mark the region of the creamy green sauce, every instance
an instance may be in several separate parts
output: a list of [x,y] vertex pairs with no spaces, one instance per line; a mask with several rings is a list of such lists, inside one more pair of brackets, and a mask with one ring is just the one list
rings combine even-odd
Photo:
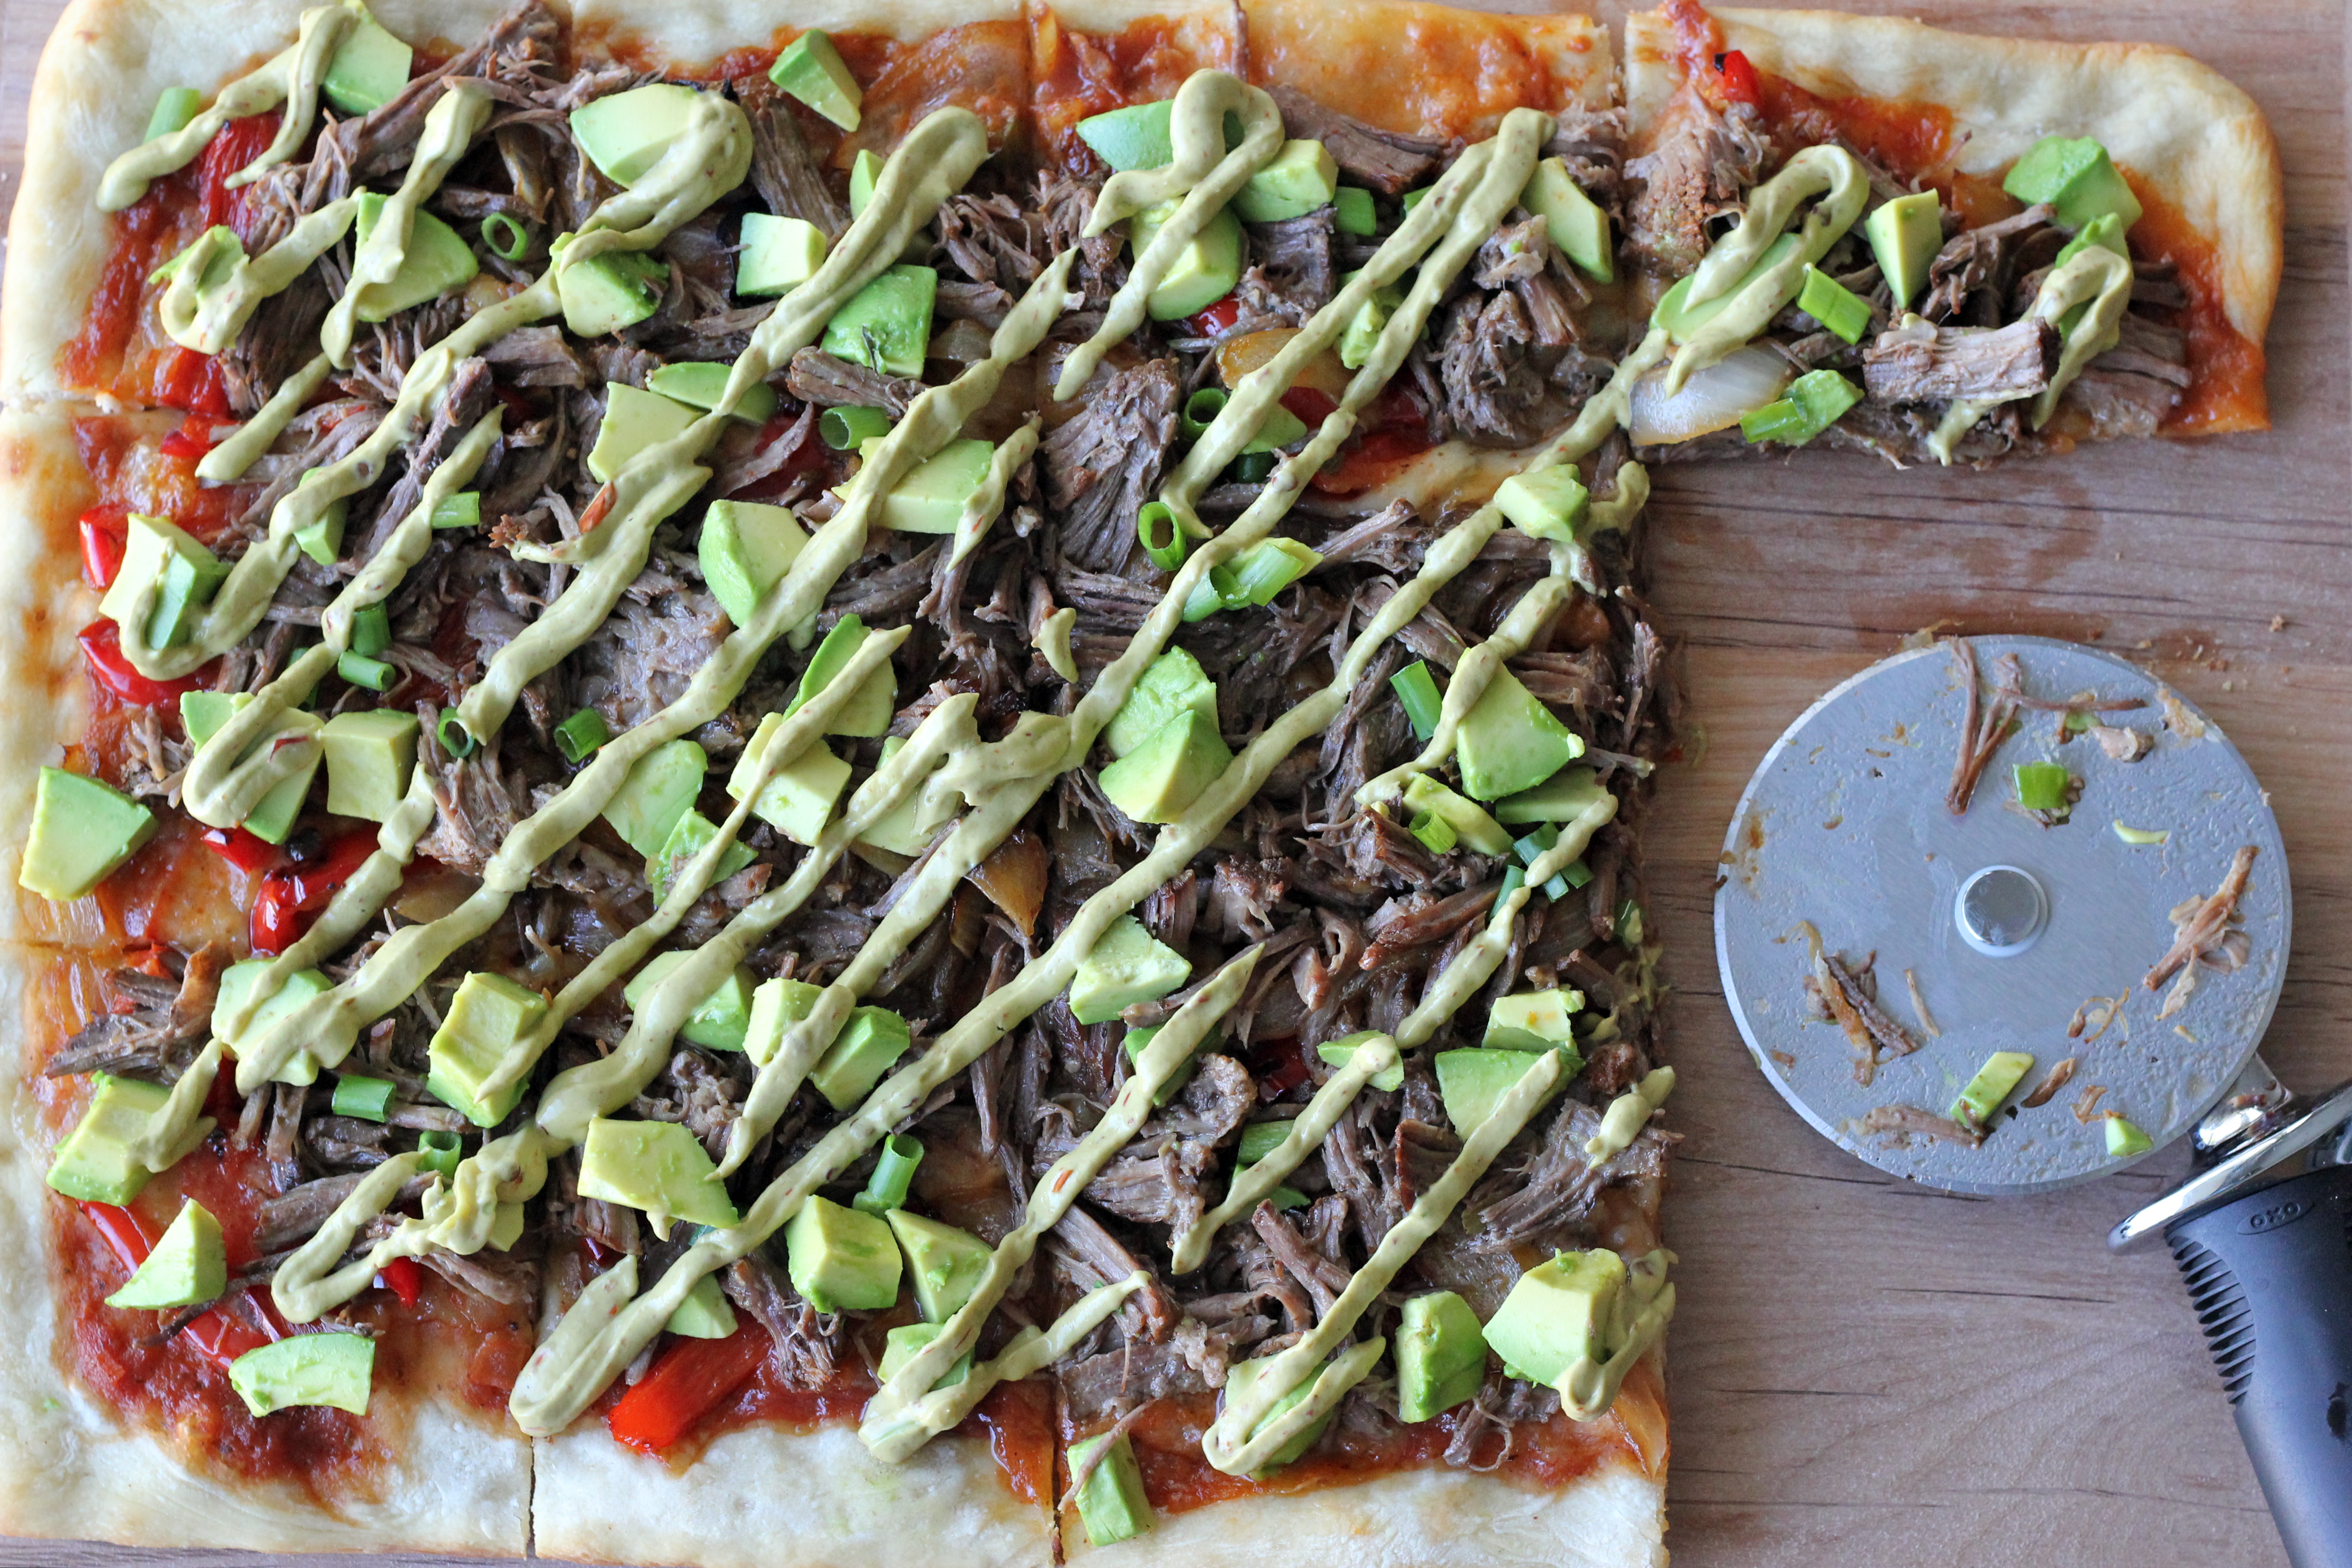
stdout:
[[1664,389],[1670,395],[1680,392],[1690,375],[1724,359],[1753,338],[1799,296],[1806,266],[1818,262],[1860,216],[1869,195],[1868,178],[1858,159],[1839,146],[1822,144],[1801,150],[1772,177],[1752,191],[1738,226],[1715,245],[1690,277],[1688,301],[1695,306],[1720,297],[1742,279],[1788,227],[1801,202],[1820,197],[1802,222],[1797,247],[1747,285],[1732,301],[1685,340],[1668,371]]
[[[2043,391],[2036,395],[2030,424],[2037,430],[2049,420],[2064,391],[2093,359],[2115,347],[2120,339],[2119,322],[2129,304],[2135,272],[2129,260],[2104,247],[2094,245],[2047,276],[2024,319],[2059,321],[2079,308],[2083,315],[2064,331],[2059,363]],[[2010,399],[1955,400],[1930,439],[1930,450],[1948,467],[1960,439],[1985,415]]]
[[413,159],[398,190],[384,203],[377,221],[354,255],[350,283],[329,312],[320,332],[324,352],[338,368],[351,368],[352,340],[362,310],[388,306],[390,286],[404,263],[415,216],[487,124],[494,102],[488,84],[476,79],[449,80],[427,114]]
[[289,377],[251,418],[224,439],[198,462],[195,477],[208,484],[233,484],[270,447],[324,381],[333,363],[321,353]]

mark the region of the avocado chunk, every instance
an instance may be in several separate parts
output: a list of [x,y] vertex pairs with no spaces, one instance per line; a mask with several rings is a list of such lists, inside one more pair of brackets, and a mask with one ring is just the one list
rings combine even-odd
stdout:
[[883,160],[870,149],[861,148],[852,162],[848,191],[848,207],[853,219],[861,215],[870,204],[885,166]]
[[1191,710],[1214,721],[1217,707],[1217,689],[1192,653],[1175,647],[1157,657],[1146,669],[1103,731],[1103,741],[1115,757],[1125,757],[1179,715]]
[[618,382],[607,383],[607,409],[586,463],[593,478],[607,483],[633,458],[646,449],[682,435],[697,421],[697,411],[672,399]]
[[1496,802],[1494,815],[1505,826],[1521,826],[1538,823],[1564,823],[1579,819],[1598,805],[1608,794],[1591,767],[1568,767],[1559,771],[1541,784]]
[[[1241,224],[1229,207],[1215,213],[1185,245],[1146,302],[1147,316],[1157,321],[1177,321],[1192,316],[1232,292],[1239,281],[1244,244]],[[1129,236],[1133,256],[1139,258],[1181,205],[1181,198],[1160,204],[1137,215],[1129,221]]]
[[971,1232],[901,1209],[887,1210],[885,1218],[902,1249],[917,1305],[928,1323],[941,1323],[971,1299],[988,1268],[992,1249]]
[[2103,1119],[2106,1153],[2112,1158],[2126,1158],[2147,1152],[2154,1147],[2153,1140],[2141,1129],[2117,1112],[2107,1112]]
[[2084,226],[2058,252],[2052,264],[2053,268],[2062,267],[2085,250],[2095,247],[2106,249],[2128,261],[2129,254],[2123,224],[2117,214],[2101,214]]
[[158,825],[152,811],[95,779],[45,765],[38,774],[33,820],[19,868],[18,885],[47,899],[63,901],[83,897],[127,860],[153,836]]
[[1493,801],[1535,788],[1583,752],[1584,744],[1507,669],[1497,669],[1478,700],[1465,716],[1457,732],[1456,755],[1465,793],[1479,801]]
[[1191,975],[1191,965],[1184,956],[1155,939],[1132,914],[1119,916],[1077,966],[1068,992],[1068,1004],[1076,1021],[1089,1025],[1108,1021],[1133,1004],[1155,1000],[1181,986]]
[[751,299],[778,299],[814,277],[822,265],[828,248],[824,232],[806,220],[751,211],[742,216],[735,285],[736,294]]
[[1460,842],[1478,853],[1490,856],[1507,856],[1512,850],[1512,838],[1488,812],[1452,790],[1430,774],[1415,774],[1408,781],[1402,800],[1406,808],[1414,813],[1427,812],[1445,820]]
[[970,500],[988,478],[996,448],[989,442],[975,438],[956,438],[910,470],[882,499],[877,519],[884,527],[899,531],[952,535]]
[[2029,1053],[2008,1051],[1993,1051],[1963,1089],[1949,1111],[1951,1119],[1965,1126],[1984,1127],[2032,1067],[2036,1058]]
[[1213,719],[1190,710],[1171,721],[1136,750],[1103,768],[1097,780],[1105,795],[1133,821],[1149,824],[1174,823],[1232,764],[1234,754],[1222,738]]
[[911,1032],[904,1016],[877,1005],[855,1008],[842,1030],[809,1074],[808,1080],[836,1111],[847,1111],[863,1100],[882,1077],[911,1046]]
[[164,518],[134,512],[128,515],[124,555],[114,580],[100,601],[100,615],[124,625],[148,584],[157,584],[157,597],[143,633],[148,645],[159,648],[181,646],[229,570],[210,550]]
[[1286,141],[1275,158],[1254,173],[1231,202],[1232,210],[1246,223],[1271,223],[1300,217],[1335,202],[1338,170],[1333,156],[1320,141],[1293,139]]
[[1121,172],[1159,167],[1173,162],[1172,132],[1172,99],[1134,105],[1082,119],[1075,128],[1080,139],[1113,170]]
[[344,116],[363,116],[387,103],[407,86],[413,61],[413,48],[380,26],[372,16],[362,14],[337,47],[319,84],[320,93]]
[[375,1346],[373,1341],[358,1332],[327,1331],[299,1334],[259,1347],[236,1358],[229,1369],[229,1383],[256,1418],[293,1406],[329,1406],[363,1415],[368,1408]]
[[1412,1298],[1404,1303],[1394,1345],[1398,1373],[1399,1416],[1407,1423],[1423,1422],[1477,1395],[1484,1383],[1488,1351],[1475,1313],[1460,1296],[1448,1290]]
[[[894,1327],[885,1334],[885,1350],[878,1367],[879,1376],[885,1384],[895,1378],[919,1353],[935,1341],[941,1331],[940,1323],[921,1322]],[[973,1356],[969,1351],[956,1360],[934,1385],[934,1390],[961,1384],[970,1372]]]
[[[1402,290],[1391,285],[1377,289],[1372,297],[1360,306],[1344,331],[1338,350],[1342,365],[1349,370],[1359,370],[1370,362],[1381,338],[1395,310],[1402,306],[1404,297]],[[1351,272],[1342,278],[1343,286],[1357,275]]]
[[[1480,1047],[1438,1052],[1433,1060],[1443,1102],[1454,1131],[1465,1138],[1492,1115],[1496,1106],[1534,1064],[1538,1054],[1520,1049],[1495,1049]],[[1572,1071],[1560,1074],[1559,1088],[1572,1076]]]
[[407,794],[415,763],[420,723],[417,714],[383,709],[339,713],[327,721],[318,733],[328,774],[328,811],[379,822],[386,821]]
[[[894,854],[910,858],[920,855],[929,845],[940,825],[951,819],[955,814],[953,795],[945,803],[927,804],[919,784],[899,798],[898,803],[875,823],[857,842]],[[906,743],[903,737],[888,737],[884,741],[879,763],[886,767]]]
[[625,1205],[655,1216],[658,1231],[672,1218],[721,1228],[735,1226],[740,1218],[723,1184],[714,1179],[717,1168],[695,1134],[681,1123],[601,1118],[592,1120],[583,1147],[577,1189],[581,1196]]
[[485,971],[466,975],[428,1048],[427,1090],[479,1127],[495,1127],[511,1113],[525,1087],[520,1081],[486,1103],[479,1098],[480,1086],[509,1049],[538,1026],[549,1005],[542,994],[504,976]]
[[1573,543],[1589,512],[1589,491],[1572,465],[1561,464],[1551,468],[1514,475],[1503,481],[1495,493],[1495,502],[1516,527],[1531,537]]
[[[1252,1475],[1254,1479],[1297,1460],[1311,1448],[1329,1425],[1336,1411],[1328,1412],[1269,1457],[1263,1468]],[[1276,1357],[1265,1356],[1234,1363],[1229,1368],[1225,1397],[1228,1403],[1251,1394]],[[1253,1435],[1308,1398],[1323,1369],[1318,1365],[1296,1387],[1277,1400],[1254,1430]]]
[[738,1327],[735,1312],[725,1296],[716,1274],[706,1274],[698,1279],[664,1324],[665,1331],[682,1337],[718,1341],[730,1337]]
[[[1374,1037],[1377,1031],[1358,1031],[1317,1046],[1318,1058],[1334,1068],[1345,1068],[1362,1044]],[[1375,1089],[1392,1092],[1402,1089],[1403,1082],[1403,1066],[1401,1058],[1389,1067],[1375,1073],[1368,1082]]]
[[162,1085],[97,1073],[93,1096],[80,1121],[60,1144],[46,1179],[50,1188],[77,1200],[127,1205],[135,1199],[152,1173],[131,1157],[130,1145],[145,1132],[151,1118],[166,1105],[171,1091]]
[[1661,298],[1652,315],[1653,324],[1665,329],[1675,344],[1686,343],[1696,331],[1718,315],[1750,285],[1800,250],[1801,245],[1796,234],[1784,234],[1765,250],[1752,268],[1727,290],[1696,305],[1687,302],[1691,279],[1685,276]]
[[[660,848],[648,858],[646,877],[656,902],[666,900],[685,866],[718,837],[719,827],[697,810],[691,808],[682,813]],[[751,864],[756,857],[754,850],[738,842],[722,850],[711,881],[714,885]]]
[[[743,1051],[748,1034],[754,979],[747,967],[740,964],[700,1001],[678,1032],[680,1038],[713,1050]],[[678,965],[688,961],[691,953],[675,950],[655,955],[624,988],[625,999],[632,1009],[641,1009],[646,1000]]]
[[[812,745],[776,774],[761,792],[753,808],[755,814],[795,842],[813,847],[821,835],[851,774],[851,766],[821,742]],[[728,794],[740,801],[785,719],[772,711],[763,718],[730,777]]]
[[[234,1051],[244,1040],[257,1039],[281,1019],[333,987],[333,983],[320,970],[306,969],[285,975],[277,991],[257,1008],[243,1028],[232,1037],[219,1021],[230,1013],[245,1006],[257,982],[272,961],[258,956],[231,965],[220,974],[214,1029]],[[277,1082],[306,1085],[316,1080],[320,1066],[315,1057],[307,1051],[297,1053],[275,1077]]]
[[108,1305],[122,1309],[163,1310],[208,1302],[223,1294],[226,1283],[226,1253],[221,1229],[215,1217],[200,1204],[189,1199],[127,1283],[106,1299]]
[[711,502],[707,510],[697,553],[710,592],[737,627],[749,623],[763,595],[787,573],[809,538],[790,508],[761,503],[722,500]]
[[706,779],[709,762],[704,749],[691,739],[679,739],[661,744],[645,755],[635,765],[603,813],[604,818],[632,848],[647,857],[659,851],[684,814],[692,808]]
[[886,374],[919,377],[931,334],[938,274],[933,268],[900,262],[877,275],[838,310],[826,325],[822,345],[824,351]]
[[1377,211],[1370,190],[1354,186],[1339,186],[1334,194],[1335,226],[1338,232],[1360,237],[1371,237],[1377,232]]
[[[420,207],[413,213],[408,239],[396,272],[380,294],[356,313],[361,321],[372,322],[384,321],[399,311],[436,299],[478,275],[479,263],[469,245],[443,220]],[[358,243],[365,243],[389,198],[372,191],[360,194],[356,225]]]
[[[870,738],[882,735],[888,729],[896,710],[896,676],[887,658],[866,677],[859,689],[827,727],[827,734]],[[838,620],[812,657],[794,697],[783,711],[786,718],[824,691],[845,669],[869,635],[860,617],[849,614]]]
[[[296,529],[293,537],[305,555],[322,565],[333,566],[339,559],[348,520],[348,502],[346,498],[338,498],[315,520]],[[310,483],[320,470],[313,469],[304,474],[297,485]]]
[[1572,1015],[1584,1005],[1581,992],[1554,988],[1549,990],[1504,996],[1492,1005],[1482,1043],[1485,1048],[1521,1051],[1538,1051],[1562,1046],[1573,1048]]
[[699,95],[696,89],[677,83],[656,82],[594,100],[570,111],[569,125],[582,151],[599,171],[626,189],[654,167],[697,115]]
[[2021,156],[2002,181],[2003,191],[2025,204],[2049,203],[2055,222],[2069,229],[2079,229],[2105,214],[2116,216],[2126,231],[2142,216],[2142,205],[2102,144],[2093,138],[2043,137]]
[[781,978],[762,982],[753,992],[743,1047],[755,1067],[764,1067],[773,1056],[792,1025],[808,1017],[823,989],[807,982]]
[[1929,268],[1944,244],[1939,195],[1932,190],[1898,196],[1872,211],[1864,222],[1864,234],[1892,296],[1892,306],[1898,316],[1906,310],[1927,284]]
[[1100,1548],[1140,1534],[1152,1528],[1156,1518],[1148,1499],[1129,1434],[1123,1430],[1087,1438],[1072,1446],[1069,1458],[1074,1472],[1094,1459],[1094,1465],[1074,1502],[1090,1545]]
[[1628,1273],[1624,1260],[1613,1251],[1600,1248],[1582,1252],[1563,1252],[1523,1275],[1484,1329],[1485,1342],[1500,1356],[1512,1375],[1544,1384],[1564,1394],[1570,1371],[1581,1361],[1605,1362],[1612,1348],[1607,1342]]
[[1613,254],[1609,216],[1578,184],[1561,156],[1541,160],[1521,194],[1520,205],[1545,218],[1548,237],[1576,268],[1599,283],[1613,282]]
[[780,53],[767,74],[773,84],[843,130],[856,132],[861,121],[862,89],[825,32],[813,28],[802,34]]
[[[300,811],[320,762],[315,755],[309,765],[268,791],[246,816],[241,826],[267,843],[282,845]],[[179,700],[182,719],[190,742],[200,748],[253,698],[249,694],[201,690],[184,693]],[[268,740],[251,747],[238,760],[240,763],[256,754]],[[299,715],[314,730],[318,721],[308,715]]]
[[[607,250],[557,269],[556,282],[567,328],[583,338],[603,336],[646,320],[656,310],[669,274],[667,265],[648,255],[625,250]],[[572,236],[560,236],[551,250],[559,263]]]
[[[718,411],[733,369],[729,363],[683,361],[656,367],[647,378],[648,390],[704,411]],[[756,425],[765,422],[777,409],[777,395],[765,382],[752,383],[736,406],[729,411],[730,416]]]
[[1780,397],[1741,416],[1738,426],[1744,437],[1752,442],[1771,441],[1792,447],[1802,446],[1821,435],[1863,398],[1863,392],[1838,371],[1824,369],[1807,373],[1792,381]]
[[821,1313],[843,1310],[878,1310],[891,1307],[898,1299],[901,1272],[900,1252],[888,1226],[881,1219],[812,1194],[784,1227],[788,1276],[795,1289]]

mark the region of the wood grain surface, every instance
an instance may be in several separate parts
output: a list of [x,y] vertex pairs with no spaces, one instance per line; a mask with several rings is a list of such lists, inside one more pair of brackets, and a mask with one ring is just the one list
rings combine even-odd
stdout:
[[[2149,664],[2222,722],[2272,793],[2294,868],[2297,945],[2265,1056],[2291,1085],[2308,1091],[2352,1075],[2352,373],[2347,373],[2346,7],[2337,0],[2114,0],[2110,4],[1937,3],[1882,7],[1974,32],[2171,43],[2199,55],[2253,94],[2275,127],[2287,174],[2286,273],[2269,342],[2273,432],[2207,443],[2121,446],[1982,473],[1897,472],[1869,460],[1807,454],[1801,463],[1662,470],[1652,514],[1656,605],[1684,643],[1695,761],[1666,777],[1648,852],[1669,954],[1680,1151],[1666,1225],[1682,1261],[1681,1310],[1671,1337],[1673,1442],[1669,1543],[1678,1568],[1868,1568],[1968,1563],[1973,1568],[2275,1568],[2285,1562],[2171,1265],[2160,1255],[2110,1256],[2107,1226],[2179,1177],[2183,1154],[2059,1195],[2000,1202],[1938,1194],[1885,1177],[1810,1131],[1750,1068],[1715,981],[1709,910],[1717,853],[1738,793],[1768,744],[1811,700],[1922,626],[2077,637]],[[13,202],[29,78],[58,0],[7,0],[0,16],[0,196]],[[0,1542],[0,1564],[276,1563],[293,1559]]]

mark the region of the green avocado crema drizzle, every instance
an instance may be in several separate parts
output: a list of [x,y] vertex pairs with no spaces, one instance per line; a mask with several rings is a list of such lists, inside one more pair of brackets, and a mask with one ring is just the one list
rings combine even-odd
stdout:
[[[2030,423],[2040,429],[2053,413],[2059,397],[2091,361],[2120,342],[2119,321],[2128,306],[2136,272],[2128,259],[2103,247],[2091,246],[2055,269],[2044,280],[2025,319],[2057,322],[2063,337],[2059,363],[2046,387],[2036,396]],[[2009,399],[1972,400],[1955,400],[1931,437],[1930,448],[1943,464],[1949,465],[1959,440],[1987,413]]]

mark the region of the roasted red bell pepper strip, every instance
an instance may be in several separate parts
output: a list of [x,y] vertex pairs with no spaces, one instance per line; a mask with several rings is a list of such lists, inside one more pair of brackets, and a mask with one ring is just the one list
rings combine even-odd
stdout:
[[[268,1303],[256,1299],[253,1303],[266,1330],[259,1330],[217,1306],[205,1311],[184,1326],[180,1334],[207,1359],[224,1367],[248,1351],[285,1336]],[[126,1268],[134,1271],[146,1258],[161,1234],[150,1235],[146,1225],[133,1211],[115,1205],[84,1200],[79,1205]]]
[[765,1330],[748,1319],[741,1320],[735,1333],[723,1340],[677,1339],[656,1360],[645,1377],[616,1403],[608,1415],[608,1429],[617,1442],[655,1456],[680,1440],[704,1416],[751,1377],[769,1353],[770,1338]]
[[203,458],[215,444],[215,427],[211,418],[192,413],[180,426],[159,443],[157,450],[163,456],[193,461]]
[[126,526],[123,513],[117,509],[100,509],[86,512],[78,520],[84,576],[90,586],[102,591],[110,587],[119,573],[126,550]]
[[1762,104],[1760,84],[1755,68],[1743,53],[1736,50],[1727,52],[1720,58],[1719,68],[1721,91],[1727,100],[1760,108]]
[[91,677],[125,703],[136,706],[152,706],[176,701],[180,695],[208,684],[203,674],[169,680],[153,680],[141,674],[121,650],[118,626],[110,619],[100,619],[85,627],[78,637]]
[[401,1257],[394,1259],[377,1274],[375,1282],[392,1291],[406,1308],[415,1308],[420,1297],[423,1282],[423,1270],[414,1258]]
[[313,918],[376,849],[375,835],[357,831],[339,839],[321,861],[314,865],[285,867],[266,875],[251,910],[249,924],[251,945],[257,952],[274,955],[300,937]]
[[1231,330],[1237,321],[1241,307],[1237,295],[1230,294],[1186,320],[1185,325],[1198,337],[1216,337]]
[[1287,411],[1297,417],[1312,430],[1319,426],[1338,407],[1337,401],[1318,388],[1295,384],[1280,395],[1279,402]]
[[205,846],[247,875],[271,872],[282,860],[282,851],[241,827],[215,828],[207,829],[201,837]]

